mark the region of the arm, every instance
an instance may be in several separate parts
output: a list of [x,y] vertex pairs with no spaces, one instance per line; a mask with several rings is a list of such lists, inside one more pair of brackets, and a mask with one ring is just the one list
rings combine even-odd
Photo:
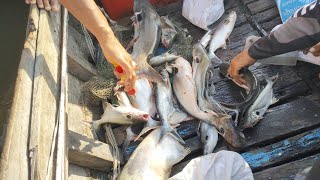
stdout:
[[[228,75],[242,85],[246,83],[239,71],[244,67],[250,66],[256,62],[256,59],[261,59],[301,49],[308,48],[316,44],[320,41],[320,0],[317,0],[317,2],[312,3],[298,10],[295,15],[277,29],[266,36],[258,40],[247,50],[245,50],[238,55],[231,61],[230,66],[228,70]],[[317,51],[320,47],[314,46],[313,50]]]
[[115,36],[106,19],[99,9],[97,5],[95,4],[94,0],[60,0],[60,3],[84,25],[97,39],[107,60],[112,64],[116,64],[122,67],[126,76],[125,82],[120,82],[125,86],[125,90],[127,91],[133,88],[136,78],[135,72],[134,70],[132,58],[119,42]]

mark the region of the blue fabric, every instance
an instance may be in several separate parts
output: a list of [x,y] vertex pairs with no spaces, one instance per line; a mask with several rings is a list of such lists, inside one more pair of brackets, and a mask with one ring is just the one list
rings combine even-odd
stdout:
[[279,12],[282,22],[283,22],[287,21],[289,17],[290,17],[300,8],[305,5],[310,3],[314,1],[315,0],[276,0],[276,2]]

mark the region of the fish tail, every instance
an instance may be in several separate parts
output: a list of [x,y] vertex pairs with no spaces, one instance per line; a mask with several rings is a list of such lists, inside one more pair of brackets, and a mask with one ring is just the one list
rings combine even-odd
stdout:
[[138,64],[139,69],[137,73],[138,77],[140,77],[145,78],[153,82],[163,82],[163,79],[161,75],[147,63],[140,63],[142,64]]
[[164,135],[168,133],[173,136],[176,140],[183,144],[185,144],[184,140],[183,140],[174,128],[170,125],[168,121],[163,121],[161,128],[161,134],[160,141]]
[[278,72],[276,75],[269,78],[270,77],[265,76],[265,78],[268,84],[271,83],[269,84],[274,84],[277,79],[278,79],[279,75]]

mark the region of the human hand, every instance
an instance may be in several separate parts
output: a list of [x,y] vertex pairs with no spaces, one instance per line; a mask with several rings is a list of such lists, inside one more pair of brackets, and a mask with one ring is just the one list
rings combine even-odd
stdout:
[[59,11],[59,7],[58,0],[26,0],[24,1],[28,4],[34,4],[38,3],[37,4],[40,9],[44,9],[48,11],[53,10],[51,11],[55,12]]
[[244,78],[242,77],[245,75],[241,74],[240,75],[240,70],[245,67],[247,67],[254,64],[255,62],[255,60],[249,56],[248,51],[247,49],[246,49],[235,57],[231,62],[228,71],[228,75],[239,84],[241,85],[245,85],[247,84]]
[[310,52],[315,56],[320,56],[320,42],[318,43],[312,47],[310,48],[309,52]]
[[[123,73],[120,73],[115,70],[114,73],[116,77],[121,80],[117,84],[124,86],[124,90],[127,91],[133,89],[136,79],[136,75],[135,71],[137,67],[131,57],[128,53],[119,42],[116,38],[111,36],[112,37],[108,38],[105,42],[99,42],[103,52],[107,60],[111,63],[115,65],[115,64],[119,66],[123,69]],[[127,77],[124,79],[120,78],[123,76]]]

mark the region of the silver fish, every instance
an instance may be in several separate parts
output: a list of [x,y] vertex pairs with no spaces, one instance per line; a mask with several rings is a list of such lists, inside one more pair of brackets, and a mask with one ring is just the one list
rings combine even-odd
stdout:
[[218,140],[218,131],[212,125],[202,122],[201,121],[200,130],[200,139],[203,144],[204,144],[203,153],[205,155],[212,153],[217,144]]
[[278,77],[278,73],[277,75],[271,78],[266,77],[267,84],[264,88],[260,93],[256,100],[254,102],[246,112],[243,121],[240,122],[240,129],[243,129],[252,127],[258,123],[263,117],[270,105],[274,104],[279,100],[274,97],[273,89],[273,85],[277,79]]
[[222,48],[226,49],[226,41],[231,33],[234,27],[237,17],[236,13],[237,12],[233,11],[226,16],[224,20],[223,19],[215,29],[212,35],[212,38],[209,47],[209,53],[208,55],[210,59],[212,59],[216,57],[215,52],[217,49]]
[[215,113],[213,114],[209,112],[205,112],[201,111],[197,103],[197,92],[194,81],[192,77],[192,72],[190,63],[186,60],[182,58],[178,58],[172,66],[176,68],[173,80],[173,86],[174,92],[178,100],[187,113],[198,119],[215,126],[219,132],[232,146],[236,147],[240,147],[243,143],[243,139],[241,139],[240,133],[236,130],[232,122],[228,120],[230,117],[220,117]]
[[211,29],[206,32],[206,33],[201,39],[199,43],[205,48],[207,47],[212,37],[213,30]]
[[190,153],[190,149],[186,148],[177,141],[169,132],[171,131],[164,128],[154,130],[140,143],[131,156],[119,176],[119,180],[150,180],[148,179],[157,180],[164,180],[168,179],[171,171],[171,167],[183,159]]
[[[243,79],[244,78],[246,80],[247,84],[246,86],[249,88],[248,94],[245,98],[245,100],[240,103],[221,103],[222,105],[232,111],[236,112],[236,117],[235,119],[236,123],[243,117],[244,113],[248,108],[249,106],[253,104],[253,103],[257,98],[260,92],[260,82],[258,79],[249,69],[246,68],[242,69],[240,73],[244,75]],[[225,76],[229,67],[229,64],[227,63],[221,63],[219,67],[221,73]]]
[[146,78],[149,80],[157,82],[161,82],[162,78],[159,73],[155,70],[147,63],[148,59],[153,56],[159,44],[160,38],[160,17],[150,3],[146,0],[134,0],[134,10],[136,18],[137,23],[135,23],[135,33],[134,37],[136,41],[133,46],[132,59],[137,63],[138,69],[137,76]]
[[119,106],[115,107],[109,103],[107,103],[106,108],[105,106],[104,112],[100,120],[94,121],[92,122],[93,130],[97,130],[101,124],[109,123],[116,124],[126,125],[130,125],[141,122],[147,122],[147,121],[150,116],[148,113],[135,108],[123,106]]
[[163,45],[167,48],[170,48],[172,45],[177,35],[177,32],[173,24],[169,19],[167,16],[164,16],[160,17],[160,27],[162,32],[161,41]]
[[[148,118],[147,122],[145,127],[149,128],[158,126],[158,123],[152,118],[155,117],[155,116],[157,112],[154,94],[153,91],[153,84],[146,79],[142,78],[137,80],[135,83],[134,88],[136,91],[135,95],[131,96],[131,95],[128,96],[132,105],[136,108],[143,111],[147,112],[151,115]],[[148,129],[145,129],[140,133],[144,134]]]
[[168,53],[164,53],[164,54],[157,56],[151,58],[149,62],[150,65],[154,67],[159,66],[167,62],[173,61],[174,60],[181,56],[179,56]]
[[172,90],[168,72],[164,69],[163,69],[161,73],[164,79],[164,83],[157,83],[156,86],[156,103],[159,115],[162,123],[162,127],[166,129],[171,131],[171,132],[179,142],[184,143],[183,139],[181,138],[177,132],[173,129],[169,123],[169,118],[172,114],[174,110],[172,98]]

